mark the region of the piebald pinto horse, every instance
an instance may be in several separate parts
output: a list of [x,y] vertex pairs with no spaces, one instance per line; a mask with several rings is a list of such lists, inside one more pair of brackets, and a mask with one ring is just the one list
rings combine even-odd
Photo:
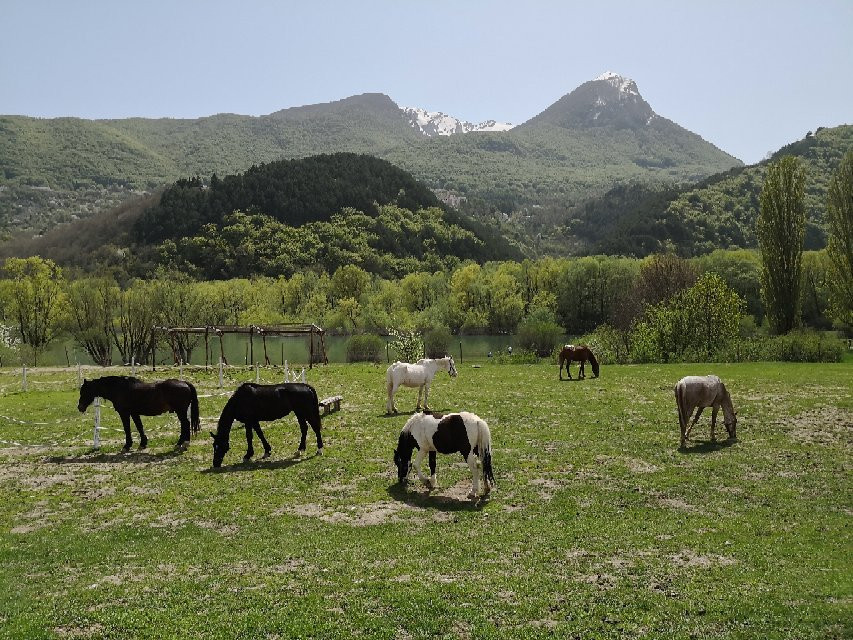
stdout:
[[[421,481],[432,489],[437,488],[436,461],[436,453],[448,454],[460,453],[468,464],[473,478],[473,486],[468,498],[476,498],[479,494],[479,479],[478,458],[482,465],[484,494],[488,494],[495,482],[492,466],[492,444],[490,431],[487,423],[475,414],[464,411],[446,415],[423,413],[416,413],[407,421],[400,434],[397,447],[394,451],[394,462],[397,468],[399,482],[405,482],[412,467],[411,458],[414,449],[418,450],[414,463],[414,467]],[[421,471],[422,459],[428,454],[431,477],[424,476]]]
[[[729,393],[721,379],[713,374],[706,376],[686,376],[677,383],[674,390],[678,409],[681,436],[680,447],[684,448],[692,429],[699,419],[705,407],[712,407],[711,430],[711,440],[715,442],[715,426],[718,410],[722,408],[724,415],[724,423],[730,439],[736,439],[736,429],[737,419]],[[691,413],[698,408],[692,423],[690,423]]]
[[428,396],[431,383],[434,377],[439,370],[447,371],[451,377],[457,377],[457,372],[452,355],[436,359],[422,359],[413,364],[398,361],[390,365],[386,372],[386,386],[387,392],[386,413],[390,414],[398,411],[394,402],[394,396],[400,386],[417,387],[419,391],[416,411],[421,411],[421,398],[422,392],[424,397],[424,411],[429,411],[428,404]]

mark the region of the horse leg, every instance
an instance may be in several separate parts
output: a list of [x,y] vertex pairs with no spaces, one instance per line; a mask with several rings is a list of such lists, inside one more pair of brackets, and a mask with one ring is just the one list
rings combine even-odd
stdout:
[[424,387],[424,411],[431,411],[431,410],[428,406],[428,395],[430,387],[430,383],[425,383]]
[[[687,429],[685,436],[685,439],[689,439],[690,434],[697,423],[705,407],[697,407],[696,413],[690,425]],[[688,412],[687,419],[689,422],[692,409],[691,412]]]
[[421,468],[423,460],[425,453],[423,449],[418,449],[414,462],[414,467],[417,474],[422,483],[429,487],[431,486],[428,478],[422,474]]
[[421,411],[421,399],[424,388],[424,385],[420,385],[418,388],[418,398],[417,402],[416,411]]
[[178,442],[176,444],[176,448],[184,448],[188,445],[191,438],[190,422],[186,412],[179,409],[175,411],[175,412],[179,420],[180,426],[180,434]]
[[438,487],[436,472],[437,460],[437,453],[434,451],[430,451],[428,457],[429,461],[430,473],[430,482],[433,490]]
[[562,358],[559,362],[559,378],[560,380],[564,379],[562,377],[563,364]]
[[394,396],[396,389],[393,382],[391,382],[386,385],[387,394],[386,409],[386,414],[390,414],[396,412],[394,405]]
[[715,433],[715,425],[718,412],[719,408],[716,406],[712,406],[711,429],[711,442],[716,442]]
[[307,441],[308,424],[301,415],[297,415],[301,433],[300,442],[298,449],[295,455],[298,457],[305,453],[307,446]]
[[466,460],[471,471],[472,475],[472,492],[468,494],[468,497],[474,499],[479,495],[479,471],[477,463],[479,459],[472,449],[468,454]]
[[124,430],[126,439],[123,449],[126,452],[130,450],[132,446],[132,440],[130,428],[130,417],[129,413],[119,413],[120,417]]
[[144,432],[143,426],[139,414],[132,414],[131,416],[139,434],[140,434],[140,442],[139,449],[141,450],[147,448],[148,441],[147,437]]
[[321,433],[322,425],[321,420],[318,415],[312,416],[307,420],[311,426],[316,436],[317,442],[317,451],[318,455],[322,455],[323,451],[323,442]]
[[581,360],[579,369],[578,378],[581,379],[585,378],[585,360]]
[[245,426],[247,445],[247,449],[246,453],[243,458],[243,462],[248,462],[252,458],[254,454],[253,443],[253,436],[252,438],[253,427],[251,422],[246,422],[244,426]]
[[264,449],[264,454],[261,459],[265,459],[269,457],[271,453],[271,447],[265,437],[262,430],[259,422],[254,422],[252,426],[254,431],[258,436],[261,442]]

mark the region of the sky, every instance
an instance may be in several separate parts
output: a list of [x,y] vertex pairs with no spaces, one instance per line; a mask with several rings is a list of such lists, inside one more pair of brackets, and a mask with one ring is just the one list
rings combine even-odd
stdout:
[[260,116],[288,107],[327,102],[366,92],[384,92],[402,107],[417,106],[476,123],[490,119],[521,124],[585,82],[609,70],[633,79],[653,109],[745,162],[753,163],[820,126],[853,125],[853,0],[645,0],[639,1],[575,0],[360,0],[202,0],[0,0],[0,114],[98,119],[138,117],[196,118],[225,112]]

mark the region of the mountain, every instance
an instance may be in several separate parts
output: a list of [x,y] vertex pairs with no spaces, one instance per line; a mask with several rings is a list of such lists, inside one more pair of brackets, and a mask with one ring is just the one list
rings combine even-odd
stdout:
[[632,82],[627,88],[637,95],[621,90],[622,81],[613,76],[586,83],[523,125],[499,132],[480,131],[475,135],[426,136],[412,126],[411,117],[384,94],[362,94],[331,103],[288,108],[259,118],[225,113],[198,119],[156,119],[86,120],[73,118],[45,119],[0,115],[0,233],[42,233],[61,222],[86,218],[136,196],[152,192],[184,177],[234,174],[266,162],[340,152],[367,154],[388,160],[434,189],[440,189],[469,202],[488,217],[495,211],[535,219],[536,207],[555,201],[572,207],[617,185],[637,181],[655,184],[693,182],[742,163],[690,132],[661,117],[642,118],[649,108]]
[[445,114],[441,112],[433,112],[413,107],[404,107],[403,112],[413,128],[428,137],[437,136],[443,136],[483,131],[507,131],[513,128],[512,124],[488,120],[478,124],[473,124]]

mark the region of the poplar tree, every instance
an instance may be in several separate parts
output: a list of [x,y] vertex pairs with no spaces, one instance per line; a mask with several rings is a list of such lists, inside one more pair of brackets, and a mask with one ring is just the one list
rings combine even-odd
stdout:
[[800,297],[801,263],[806,219],[804,198],[805,172],[798,160],[792,156],[786,156],[768,167],[760,198],[760,209],[757,221],[757,233],[762,259],[761,286],[763,300],[772,331],[777,334],[786,333],[798,325],[801,317],[801,301]]
[[828,240],[827,253],[832,263],[830,284],[832,311],[836,320],[853,327],[853,151],[848,151],[843,158],[831,181],[827,196]]

